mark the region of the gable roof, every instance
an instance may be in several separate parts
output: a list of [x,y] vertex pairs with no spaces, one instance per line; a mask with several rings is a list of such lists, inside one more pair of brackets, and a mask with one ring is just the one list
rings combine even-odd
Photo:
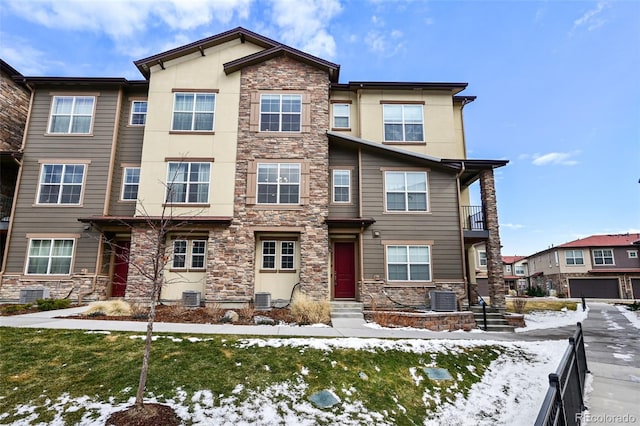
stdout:
[[517,262],[521,260],[527,258],[524,256],[502,256],[503,263],[506,264],[512,264]]
[[602,247],[621,246],[640,245],[640,233],[626,233],[628,234],[593,235],[585,238],[572,241],[558,246],[559,247],[567,248],[576,247]]
[[287,55],[311,65],[327,71],[332,82],[337,82],[340,66],[303,52],[248,30],[242,27],[238,27],[231,30],[172,49],[134,62],[139,71],[148,79],[150,75],[150,68],[155,65],[163,66],[164,62],[196,52],[200,52],[204,57],[204,50],[239,38],[242,43],[249,41],[265,49],[264,51],[224,64],[225,73],[235,72],[243,67],[261,62],[277,56]]

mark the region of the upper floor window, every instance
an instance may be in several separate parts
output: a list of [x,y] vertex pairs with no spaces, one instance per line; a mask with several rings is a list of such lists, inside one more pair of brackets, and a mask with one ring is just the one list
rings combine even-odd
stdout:
[[420,142],[424,141],[423,123],[423,105],[409,104],[383,104],[384,128],[384,141],[389,142]]
[[479,251],[478,254],[479,265],[482,266],[487,266],[487,256],[486,251]]
[[427,211],[427,172],[417,172],[385,171],[386,211],[410,212],[417,211]]
[[636,250],[627,250],[629,260],[630,259],[637,259],[638,257],[638,251]]
[[266,240],[261,243],[262,249],[262,256],[261,269],[266,270],[295,270],[295,241],[278,241]]
[[79,205],[81,199],[85,170],[85,164],[42,164],[41,173],[39,184],[38,204],[62,204]]
[[301,132],[302,100],[302,95],[269,94],[262,94],[260,98],[260,131],[287,132]]
[[343,104],[339,103],[335,103],[333,106],[333,128],[345,129],[350,128],[350,105],[346,103]]
[[168,162],[166,203],[208,203],[209,199],[210,171],[210,163],[202,162]]
[[512,271],[512,266],[510,265],[505,265],[505,272],[507,273],[511,273]]
[[130,125],[138,126],[142,126],[146,124],[147,106],[147,100],[136,100],[131,103]]
[[92,119],[94,110],[95,96],[54,96],[53,101],[49,126],[49,133],[54,134],[89,134],[91,130]]
[[430,246],[426,245],[386,245],[387,279],[390,281],[431,281]]
[[259,163],[257,169],[257,204],[300,204],[300,197],[301,167],[299,163]]
[[30,239],[29,251],[26,270],[26,274],[61,275],[66,275],[70,274],[75,239]]
[[515,274],[518,275],[525,275],[525,269],[524,265],[515,265],[514,270],[515,268]]
[[569,265],[583,265],[584,263],[583,254],[582,250],[565,250],[565,256],[566,264]]
[[350,190],[351,174],[350,170],[333,170],[332,174],[333,184],[333,203],[350,203]]
[[610,249],[594,249],[593,252],[594,265],[613,265],[614,263],[613,251]]
[[138,192],[140,175],[140,167],[125,167],[123,173],[123,177],[122,200],[137,200],[137,196]]
[[214,127],[214,117],[216,93],[202,93],[176,92],[174,95],[173,119],[172,130],[177,131],[213,131]]
[[196,269],[200,270],[205,269],[206,251],[206,240],[184,240],[180,239],[173,242],[173,254],[172,269]]

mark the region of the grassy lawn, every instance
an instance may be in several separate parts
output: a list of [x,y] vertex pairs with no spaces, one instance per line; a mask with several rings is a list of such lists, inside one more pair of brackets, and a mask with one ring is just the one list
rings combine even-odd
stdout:
[[[370,348],[324,347],[306,343],[313,339],[298,339],[300,344],[266,344],[270,339],[249,339],[245,336],[205,336],[191,339],[187,336],[172,335],[159,337],[153,345],[146,397],[153,397],[159,402],[179,402],[190,414],[202,409],[204,391],[212,400],[210,409],[225,407],[226,411],[242,410],[243,405],[259,396],[269,395],[269,405],[281,414],[313,411],[307,398],[315,391],[331,389],[342,403],[328,410],[345,421],[366,420],[365,412],[372,419],[394,424],[422,424],[439,405],[467,394],[472,385],[480,380],[491,362],[510,349],[497,345],[447,346],[427,351],[413,351],[394,346],[391,340],[388,346]],[[49,330],[0,328],[0,414],[0,424],[21,423],[25,424],[50,423],[56,418],[67,424],[85,424],[98,418],[105,406],[126,405],[135,394],[144,342],[139,334],[120,332],[103,333],[66,330]],[[423,371],[426,366],[447,368],[455,380],[431,381]],[[240,419],[247,415],[239,412],[227,416],[233,424],[234,414]],[[321,416],[314,419],[320,424],[328,424],[330,420]]]
[[[576,302],[565,300],[538,300],[531,298],[518,298],[526,300],[526,304],[523,313],[529,313],[533,311],[559,311],[564,308],[575,311],[577,308],[578,303]],[[512,298],[507,300],[506,305],[507,312],[514,312],[514,302]]]

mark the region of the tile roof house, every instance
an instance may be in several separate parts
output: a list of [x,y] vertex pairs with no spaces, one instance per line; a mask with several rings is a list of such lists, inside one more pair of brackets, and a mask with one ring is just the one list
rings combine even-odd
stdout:
[[[381,306],[429,304],[430,290],[452,290],[461,302],[470,297],[470,273],[466,265],[473,244],[483,241],[487,248],[488,279],[495,306],[504,306],[504,289],[493,170],[508,161],[467,159],[462,109],[476,98],[461,94],[467,83],[339,81],[340,66],[242,28],[238,28],[134,62],[145,78],[22,77],[18,80],[34,89],[27,122],[22,171],[0,283],[0,300],[17,300],[23,288],[43,287],[56,297],[82,295],[87,299],[119,297],[135,301],[146,298],[146,279],[136,266],[149,262],[151,224],[170,212],[173,226],[166,241],[167,255],[161,301],[172,303],[196,292],[206,304],[242,305],[266,294],[272,300],[289,300],[295,287],[317,300],[354,300]],[[479,181],[482,206],[469,206],[470,184]]]
[[594,235],[549,248],[527,257],[530,285],[535,285],[571,297],[607,298],[612,299],[622,298],[631,299],[640,297],[640,234],[636,233],[609,235]]

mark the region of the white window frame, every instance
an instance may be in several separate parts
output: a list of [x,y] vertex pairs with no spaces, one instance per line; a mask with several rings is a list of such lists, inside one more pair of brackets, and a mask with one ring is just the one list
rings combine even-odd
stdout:
[[[95,111],[96,101],[96,96],[76,95],[63,96],[61,95],[57,95],[52,98],[51,108],[48,126],[48,134],[56,135],[67,134],[89,135],[92,131],[93,125],[93,119]],[[54,122],[56,117],[62,117],[67,115],[69,118],[69,122],[66,131],[54,131]],[[71,110],[69,113],[55,113],[57,103],[64,99],[72,99]],[[89,117],[89,125],[87,131],[72,131],[77,118],[81,118],[82,117]],[[80,113],[76,111],[77,109],[78,101],[81,99],[91,99],[91,113]]]
[[515,275],[519,276],[523,276],[526,275],[526,270],[524,265],[515,265],[514,267],[514,271]]
[[[285,239],[285,240],[264,239],[260,241],[261,253],[260,269],[263,271],[275,271],[273,272],[284,271],[290,272],[296,270],[296,240]],[[273,263],[273,267],[265,266],[265,262],[267,259]],[[269,246],[269,251],[264,250]]]
[[[71,274],[75,250],[75,238],[57,238],[53,237],[49,238],[44,238],[30,238],[28,248],[26,265],[25,266],[25,275],[58,275],[67,276]],[[71,241],[71,254],[62,256],[60,255],[54,256],[53,250],[54,252],[55,243],[62,241]],[[31,252],[35,241],[51,241],[47,255],[32,255]],[[47,264],[47,270],[45,273],[37,272],[29,272],[30,266],[32,259],[44,259],[44,258],[48,259]],[[52,273],[51,271],[54,258],[55,259],[68,259],[69,263],[68,269],[66,273]]]
[[[332,103],[333,113],[333,118],[332,116],[333,124],[333,128],[340,129],[350,129],[350,103]],[[336,120],[341,118],[346,120],[346,126],[338,125]],[[346,114],[343,112],[339,113],[341,112],[338,110],[346,108]]]
[[[165,204],[208,204],[210,195],[211,183],[211,162],[205,162],[193,161],[177,162],[169,161],[167,164],[167,179],[165,199]],[[201,166],[206,165],[208,168],[208,176],[207,180],[197,181],[191,181],[191,170],[194,164],[197,164]],[[206,199],[202,200],[190,201],[189,198],[191,187],[194,185],[206,185],[207,188],[206,193]],[[171,165],[187,165],[186,176],[186,180],[182,181],[176,180],[178,176],[171,176]],[[182,201],[173,199],[174,195],[170,198],[172,187],[175,185],[185,185],[184,196],[184,200]]]
[[[174,96],[172,116],[171,131],[174,132],[214,132],[215,128],[215,112],[217,101],[217,96],[216,92],[196,92],[182,91],[180,92],[174,92]],[[191,123],[189,129],[176,129],[176,114],[191,114]],[[196,120],[197,114],[211,114],[211,128],[200,129],[196,129]],[[213,108],[210,110],[197,110],[197,99],[202,96],[213,96]],[[193,97],[191,109],[177,109],[177,104],[178,96],[189,96]]]
[[[385,171],[385,186],[384,190],[385,192],[384,196],[385,202],[385,211],[395,213],[423,213],[429,211],[428,175],[426,171]],[[408,175],[420,174],[424,175],[424,191],[411,191],[410,193],[407,183]],[[394,190],[392,191],[388,189],[389,177],[392,174],[404,174],[404,190]],[[416,210],[410,210],[409,208],[410,194],[424,194],[425,198],[425,204],[424,209]],[[393,210],[389,209],[389,194],[404,194],[404,210],[394,209]]]
[[[131,103],[130,117],[129,121],[129,125],[134,126],[145,126],[147,113],[148,101],[146,100],[132,100]],[[144,111],[138,111],[136,107],[137,105],[141,106],[144,105]],[[141,118],[141,123],[134,122],[134,117]]]
[[637,259],[638,257],[638,250],[627,250],[628,258],[631,259]]
[[[301,94],[279,94],[269,93],[269,94],[260,94],[259,113],[259,132],[299,133],[302,131],[302,118],[303,100]],[[263,115],[278,115],[278,129],[268,128],[263,128]],[[263,111],[263,101],[267,96],[273,99],[278,98],[278,111]],[[298,116],[298,129],[293,129],[283,130],[284,124],[284,116]],[[294,98],[298,98],[299,111],[283,111],[283,100],[293,100]]]
[[512,273],[512,266],[510,265],[505,265],[505,272],[510,273]]
[[[594,265],[615,265],[614,254],[612,249],[593,249],[592,251],[593,261]],[[607,263],[607,258],[611,258],[611,263]],[[597,263],[599,259],[601,259],[601,263]],[[605,252],[607,252],[611,255],[606,255]],[[601,252],[599,256],[598,252]]]
[[[38,205],[78,206],[82,204],[87,168],[87,164],[71,163],[42,163],[41,166],[36,203]],[[58,186],[58,193],[55,202],[45,202],[41,201],[42,191],[44,185],[53,186]],[[64,182],[67,173],[67,169],[72,167],[82,167],[82,180],[80,183],[76,182]],[[78,196],[78,202],[73,203],[67,202],[63,202],[62,198],[64,193],[64,189],[71,187],[80,187],[80,192]],[[49,167],[55,167],[57,166],[62,166],[62,170],[59,182],[45,182],[43,181],[47,175],[46,170]]]
[[572,266],[579,265],[584,265],[584,255],[582,250],[577,249],[575,250],[565,250],[565,264],[568,265]]
[[[172,248],[172,269],[181,270],[187,270],[188,245],[189,247],[188,240],[184,239],[177,239],[173,241]],[[179,260],[181,264],[175,264]]]
[[[258,163],[256,169],[256,204],[269,205],[301,205],[302,177],[302,163]],[[297,184],[298,192],[297,201],[293,202],[281,202],[282,191],[283,187]],[[261,194],[260,190],[261,186],[275,186],[276,191],[275,196],[275,202],[270,202],[260,201]],[[261,169],[265,170],[276,167],[277,180],[274,182],[266,181],[262,182],[259,180],[265,176],[261,174]],[[297,182],[290,183],[285,176],[281,176],[281,170],[284,168],[294,168],[297,167]]]
[[[190,239],[181,238],[173,240],[172,246],[172,255],[171,268],[172,270],[193,271],[202,271],[206,270],[207,244],[207,240],[201,239]],[[194,266],[194,258],[202,259],[202,266]],[[196,251],[196,245],[201,245],[204,250],[202,253]],[[176,260],[179,260],[181,264],[176,265]],[[177,245],[179,244],[180,246],[179,251]]]
[[[351,204],[351,170],[347,169],[332,169],[332,186],[333,190],[332,199],[333,203],[338,204]],[[347,188],[347,200],[336,200],[337,193],[336,188]],[[336,182],[336,177],[341,174],[346,174],[347,181],[346,185]]]
[[[424,108],[422,104],[383,104],[383,138],[385,142],[393,142],[416,143],[425,142],[424,131]],[[387,136],[387,125],[400,125],[402,128],[402,139],[389,139]],[[421,139],[407,139],[407,125],[421,125]],[[408,108],[420,108],[420,122],[409,122],[404,111]],[[388,117],[391,109],[397,109],[400,108],[400,120],[395,120]]]
[[[122,180],[121,201],[136,201],[139,188],[140,171],[140,167],[124,167],[123,170]],[[135,187],[135,197],[124,197],[127,193],[127,188],[132,188]],[[129,172],[133,172],[137,170],[137,176],[135,181],[128,181],[129,177]]]
[[487,255],[485,250],[479,250],[478,253],[478,265],[486,267],[487,265]]
[[[432,268],[432,254],[431,245],[427,244],[387,244],[385,247],[385,270],[387,281],[392,282],[429,282],[433,281]],[[407,269],[407,280],[397,280],[391,279],[389,270],[391,265],[406,265]],[[390,262],[389,257],[389,248],[401,248],[406,248],[406,254],[407,262]],[[422,279],[412,279],[411,272],[411,265],[428,265],[428,277],[426,280]],[[427,261],[425,262],[412,261],[411,256],[411,247],[426,248],[427,250]]]

